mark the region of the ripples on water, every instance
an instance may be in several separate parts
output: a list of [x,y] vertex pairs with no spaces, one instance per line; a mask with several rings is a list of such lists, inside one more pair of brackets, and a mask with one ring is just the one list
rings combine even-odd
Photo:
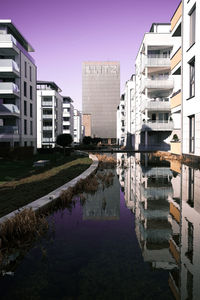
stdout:
[[178,164],[149,159],[149,155],[128,156],[124,154],[118,154],[119,165],[118,165],[112,186],[99,188],[98,192],[93,195],[86,195],[86,202],[82,202],[76,197],[74,206],[55,213],[49,217],[50,228],[48,234],[38,242],[33,243],[32,247],[21,249],[13,249],[1,267],[0,287],[1,299],[126,299],[199,299],[200,291],[200,206],[199,193],[200,189],[199,170],[195,170],[184,165],[182,167]]

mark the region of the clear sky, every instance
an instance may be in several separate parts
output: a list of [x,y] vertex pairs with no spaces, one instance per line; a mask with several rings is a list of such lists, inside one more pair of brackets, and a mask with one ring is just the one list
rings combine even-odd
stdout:
[[145,32],[149,31],[150,27],[153,22],[169,22],[180,1],[181,0],[33,0],[5,0],[1,2],[0,13],[0,19],[11,19],[22,34],[28,40],[35,50],[34,56],[38,70],[38,80],[45,80],[54,81],[62,90],[63,95],[71,96],[74,101],[75,108],[81,109],[82,95],[82,62],[93,60],[115,60],[120,61],[121,69],[121,90],[123,90],[124,85],[134,71],[134,63],[136,55]]

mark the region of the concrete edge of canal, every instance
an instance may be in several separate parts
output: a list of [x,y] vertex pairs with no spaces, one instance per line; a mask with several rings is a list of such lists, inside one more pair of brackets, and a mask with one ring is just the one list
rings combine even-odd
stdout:
[[93,161],[93,162],[88,169],[78,176],[65,184],[46,195],[12,212],[0,218],[0,225],[4,222],[10,218],[14,217],[16,214],[27,208],[30,209],[31,207],[33,211],[37,211],[41,208],[46,206],[55,200],[59,198],[60,194],[63,190],[67,190],[70,187],[74,187],[79,180],[81,179],[85,179],[97,169],[99,163],[98,158],[94,155],[90,154],[89,156]]

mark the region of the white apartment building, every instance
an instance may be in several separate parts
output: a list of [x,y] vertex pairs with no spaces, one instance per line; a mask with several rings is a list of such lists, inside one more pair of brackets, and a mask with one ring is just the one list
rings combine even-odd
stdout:
[[81,112],[76,109],[74,109],[74,143],[78,144],[81,143],[82,139],[82,116]]
[[125,103],[124,99],[125,95],[123,94],[122,93],[119,106],[117,108],[117,140],[117,144],[120,146],[125,146],[125,124],[126,120],[125,111]]
[[124,97],[125,107],[125,141],[124,143],[127,149],[134,149],[135,147],[135,103],[134,99],[135,93],[135,75],[132,75],[130,79],[130,80],[127,81],[125,85]]
[[136,60],[135,68],[136,72],[135,101],[135,141],[136,150],[142,149],[149,150],[169,150],[170,148],[171,133],[173,129],[173,122],[171,118],[170,98],[169,98],[172,93],[174,85],[174,80],[171,75],[170,59],[170,55],[173,45],[173,44],[170,32],[170,24],[153,23],[149,32],[145,34],[138,53]]
[[181,132],[181,98],[182,96],[181,85],[182,53],[182,35],[181,31],[182,25],[182,2],[180,2],[171,20],[171,33],[173,44],[173,48],[171,54],[171,74],[174,79],[174,86],[173,93],[170,100],[171,108],[171,115],[173,120],[174,126],[172,134],[171,147],[171,153],[177,154],[181,155],[181,139],[182,141]]
[[74,111],[73,100],[68,96],[63,96],[63,130],[63,134],[69,134],[73,137],[72,138],[74,142]]
[[33,146],[36,150],[36,71],[35,61],[29,53],[35,51],[30,44],[22,35],[14,25],[11,20],[0,20],[0,147]]
[[200,87],[199,89],[200,76],[200,18],[197,17],[200,15],[200,5],[199,1],[192,0],[188,1],[184,0],[183,3],[183,15],[182,30],[183,34],[182,41],[182,153],[187,155],[196,156],[200,156],[200,107],[199,103],[200,95]]
[[62,107],[63,99],[60,94],[61,90],[54,82],[46,81],[37,81],[37,148],[50,148],[55,147],[56,139],[59,134],[62,134]]

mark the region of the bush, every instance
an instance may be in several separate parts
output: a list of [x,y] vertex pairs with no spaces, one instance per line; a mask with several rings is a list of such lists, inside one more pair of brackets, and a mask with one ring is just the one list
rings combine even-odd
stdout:
[[22,147],[10,148],[4,148],[0,149],[0,156],[6,159],[17,160],[23,160],[32,158],[34,154],[34,147],[30,146],[26,147]]

